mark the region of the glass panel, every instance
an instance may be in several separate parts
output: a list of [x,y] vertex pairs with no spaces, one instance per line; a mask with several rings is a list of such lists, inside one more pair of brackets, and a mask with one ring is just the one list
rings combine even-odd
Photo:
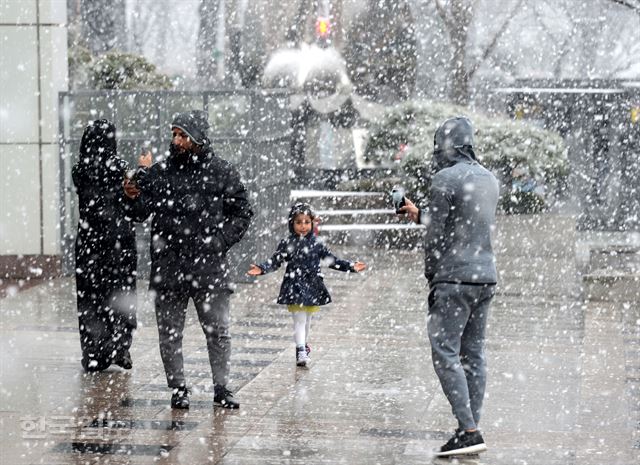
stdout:
[[115,96],[111,94],[103,93],[87,95],[70,95],[70,117],[71,129],[70,133],[72,138],[81,138],[83,132],[88,123],[95,120],[104,118],[115,122]]
[[235,165],[241,173],[243,177],[247,177],[251,175],[250,153],[249,144],[243,141],[215,140],[212,145],[214,152],[220,157]]
[[281,93],[275,93],[255,92],[252,114],[255,123],[253,137],[264,138],[272,138],[281,137],[288,134],[290,128],[291,112],[289,108],[287,94]]
[[229,136],[248,137],[251,130],[250,110],[251,108],[251,98],[247,95],[217,94],[208,94],[208,106],[209,122],[211,126],[211,133],[213,137]]
[[162,97],[164,101],[160,101],[159,106],[159,112],[160,118],[159,122],[161,130],[166,130],[168,134],[170,131],[169,125],[177,113],[184,112],[193,109],[204,110],[204,100],[202,94],[185,93],[177,92],[171,92],[163,95]]
[[131,167],[137,166],[137,161],[140,154],[142,150],[143,145],[146,146],[145,139],[130,139],[124,140],[122,139],[118,140],[118,155],[124,160],[128,162]]
[[116,123],[119,137],[124,138],[131,138],[156,139],[160,130],[159,105],[160,99],[156,94],[143,92],[122,95],[118,100],[118,119]]

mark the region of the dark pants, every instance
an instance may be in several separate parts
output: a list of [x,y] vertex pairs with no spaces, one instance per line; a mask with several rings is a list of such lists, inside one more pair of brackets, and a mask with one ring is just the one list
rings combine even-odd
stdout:
[[174,388],[185,386],[184,364],[182,347],[183,333],[185,323],[186,311],[189,298],[193,299],[199,320],[205,336],[214,385],[226,385],[228,381],[230,362],[231,344],[229,330],[229,291],[215,291],[184,287],[184,289],[156,291],[155,306],[156,317],[158,326],[160,351],[169,387]]
[[431,345],[433,365],[442,387],[460,427],[467,430],[476,428],[480,418],[486,383],[486,365],[484,352],[485,330],[490,303],[495,293],[495,285],[477,285],[438,283],[432,286],[429,296],[428,323],[428,333]]
[[100,371],[107,368],[131,348],[133,333],[136,327],[136,278],[135,273],[136,259],[135,250],[110,250],[108,256],[104,254],[100,255],[91,251],[96,249],[100,250],[100,244],[95,244],[93,249],[89,247],[77,247],[76,252],[76,274],[77,306],[82,357],[81,364],[86,371]]

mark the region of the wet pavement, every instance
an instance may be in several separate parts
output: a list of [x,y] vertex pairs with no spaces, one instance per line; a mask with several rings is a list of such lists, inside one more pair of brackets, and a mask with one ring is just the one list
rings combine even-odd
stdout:
[[311,328],[312,362],[309,368],[296,368],[289,313],[275,302],[282,272],[263,277],[255,284],[240,284],[232,299],[232,382],[241,410],[228,411],[212,406],[212,389],[204,338],[191,306],[184,339],[185,367],[194,392],[190,411],[172,411],[159,354],[153,309],[141,282],[139,313],[140,325],[131,350],[135,368],[129,372],[116,368],[100,374],[84,374],[81,368],[73,280],[59,278],[0,299],[1,363],[1,465],[44,464],[301,464],[406,464],[445,463],[556,465],[638,464],[640,460],[640,317],[638,303],[583,301],[575,260],[575,234],[572,218],[549,216],[500,217],[496,244],[501,281],[489,320],[487,347],[489,373],[483,420],[480,425],[489,450],[480,456],[456,460],[435,459],[431,451],[449,438],[455,424],[432,367],[425,322],[426,291],[422,274],[422,252],[358,246],[332,247],[339,257],[364,260],[371,268],[360,276],[328,271],[326,280],[335,302],[321,310]]

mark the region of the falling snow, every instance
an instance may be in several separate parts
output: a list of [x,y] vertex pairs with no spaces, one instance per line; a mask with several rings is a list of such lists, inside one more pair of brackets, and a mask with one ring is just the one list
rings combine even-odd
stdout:
[[[1,463],[280,464],[636,464],[640,462],[640,121],[640,0],[73,0],[0,0],[0,325]],[[434,456],[463,422],[477,425],[487,449],[445,460]],[[461,372],[464,383],[446,377]],[[487,361],[486,391],[481,367]]]

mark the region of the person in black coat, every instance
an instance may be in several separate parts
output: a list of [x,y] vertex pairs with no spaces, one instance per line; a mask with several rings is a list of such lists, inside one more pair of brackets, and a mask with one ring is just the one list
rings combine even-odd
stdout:
[[142,212],[122,193],[122,184],[129,165],[117,156],[116,127],[110,122],[104,119],[94,121],[87,126],[81,139],[79,159],[72,169],[72,177],[79,200],[79,219],[75,247],[77,302],[82,359],[82,365],[86,371],[102,371],[113,363],[127,369],[133,367],[129,351],[136,326],[136,269],[137,261],[134,222]]
[[330,268],[345,272],[360,272],[366,268],[365,264],[358,261],[354,263],[337,258],[323,243],[317,240],[313,228],[316,217],[310,205],[303,203],[296,203],[290,210],[288,221],[290,235],[279,243],[273,256],[267,261],[257,265],[252,264],[247,274],[251,276],[256,276],[277,270],[286,260],[287,264],[277,303],[287,305],[292,315],[294,324],[294,340],[296,344],[296,362],[298,366],[306,366],[309,360],[309,347],[307,342],[312,314],[318,311],[320,306],[330,303],[331,297],[324,283],[321,265],[324,264]]
[[188,300],[193,299],[201,326],[205,334],[214,387],[214,404],[228,408],[239,408],[227,386],[230,364],[229,297],[232,292],[228,280],[227,251],[242,238],[249,226],[253,214],[246,190],[235,167],[214,154],[207,133],[209,127],[208,116],[204,111],[194,110],[179,114],[172,123],[172,141],[169,155],[165,161],[138,172],[135,183],[125,183],[125,192],[143,205],[147,214],[153,214],[151,229],[151,265],[150,288],[155,294],[155,308],[159,334],[160,350],[169,387],[173,389],[171,404],[173,408],[189,408],[189,390],[186,385],[182,348],[182,337]]

